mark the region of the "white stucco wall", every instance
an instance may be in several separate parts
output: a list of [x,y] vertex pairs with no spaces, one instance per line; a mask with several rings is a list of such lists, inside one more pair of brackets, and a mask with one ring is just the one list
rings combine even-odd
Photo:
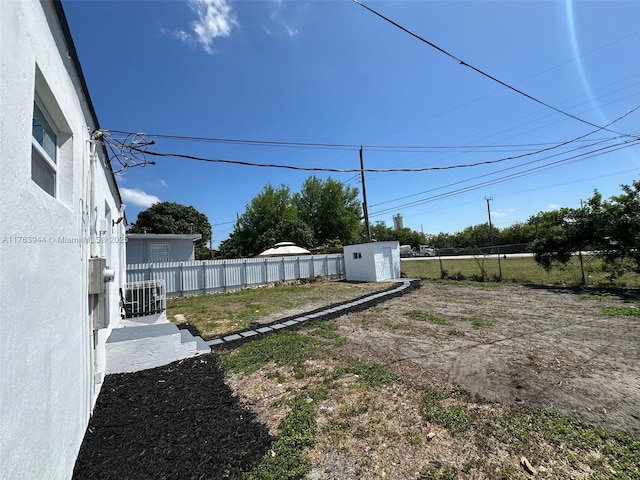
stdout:
[[[352,245],[344,247],[346,279],[352,281],[365,281],[374,282],[383,281],[400,278],[401,274],[400,269],[401,265],[400,261],[399,244],[396,240],[387,242],[377,242],[362,244]],[[359,258],[355,258],[353,254],[359,254]]]
[[[89,133],[95,128],[52,4],[33,1],[0,1],[0,181],[0,198],[2,206],[0,218],[0,469],[2,479],[62,479],[70,477],[92,408],[100,388],[100,372],[104,372],[104,345],[110,329],[97,330],[95,348],[87,285],[90,228],[89,195]],[[63,144],[59,150],[56,199],[49,195],[31,180],[31,132],[34,98],[36,89],[59,132]],[[107,207],[113,219],[120,218],[119,206],[112,179],[100,160],[97,167],[95,217],[103,218]],[[122,248],[107,238],[102,254],[110,256],[110,265],[117,269],[116,282],[109,284],[111,327],[119,323],[118,288],[124,277]],[[122,223],[107,232],[116,237],[122,233]]]

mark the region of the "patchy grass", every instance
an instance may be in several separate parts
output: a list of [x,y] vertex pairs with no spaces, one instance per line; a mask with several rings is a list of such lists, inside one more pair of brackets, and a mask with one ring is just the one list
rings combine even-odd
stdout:
[[478,329],[488,327],[490,327],[494,325],[493,321],[485,319],[478,317],[470,317],[472,318],[467,319],[471,324],[472,327]]
[[428,312],[417,310],[413,310],[403,313],[407,317],[415,320],[422,321],[437,325],[448,325],[451,323],[443,318]]
[[[543,459],[550,449],[564,452],[569,468],[591,472],[590,478],[640,478],[640,440],[624,433],[611,431],[587,423],[572,417],[560,414],[552,410],[526,406],[504,405],[473,398],[461,389],[444,390],[430,386],[423,393],[420,411],[425,421],[444,427],[452,436],[465,438],[464,442],[472,442],[480,455],[490,455],[497,447],[515,456],[523,455],[532,459]],[[439,468],[431,467],[424,471],[422,478],[449,478],[438,476],[452,472],[446,467]],[[506,478],[526,478],[521,471],[514,470],[515,477],[507,476]],[[558,479],[571,477],[558,472]]]
[[243,476],[243,480],[291,480],[303,478],[311,469],[311,463],[302,453],[304,449],[314,445],[317,429],[315,406],[301,398],[297,397],[291,401],[291,409],[279,423],[277,438],[270,452],[252,470]]
[[603,309],[605,314],[611,316],[629,316],[633,317],[640,318],[640,308],[632,306],[607,306]]
[[[269,418],[276,414],[276,439],[270,452],[244,476],[244,480],[320,478],[375,478],[391,475],[379,473],[398,458],[408,458],[404,471],[395,473],[391,478],[449,479],[456,478],[527,478],[519,462],[521,456],[527,457],[536,468],[550,468],[542,478],[640,478],[640,440],[629,435],[604,429],[547,409],[489,402],[461,388],[438,384],[416,385],[391,368],[344,354],[349,348],[333,321],[306,325],[295,332],[283,331],[243,345],[234,351],[221,353],[221,364],[228,375],[233,373],[237,383],[246,378],[246,385],[265,385],[259,392],[281,392],[276,394],[252,396],[251,388],[240,388],[239,393],[252,405],[265,402],[260,414]],[[314,472],[323,472],[323,477],[312,476]]]
[[420,473],[419,480],[455,480],[456,476],[454,470],[435,461],[434,464],[427,467]]
[[319,321],[309,333],[311,335],[325,340],[329,340],[335,346],[340,346],[346,343],[347,339],[339,334],[339,328],[337,324],[329,322]]
[[452,329],[447,332],[449,336],[465,336],[465,332],[457,329]]
[[327,379],[334,381],[346,375],[355,375],[358,383],[367,387],[376,387],[399,382],[400,376],[391,370],[377,364],[365,362],[355,359],[348,359],[345,364],[335,368],[326,374]]
[[581,296],[579,297],[584,300],[590,300],[603,301],[607,300],[611,298],[609,295],[601,294],[594,294],[587,293],[579,295]]
[[271,315],[296,310],[317,308],[357,297],[387,288],[389,284],[354,283],[325,280],[318,280],[307,283],[285,284],[241,290],[233,292],[194,296],[167,300],[167,318],[173,322],[177,313],[183,315],[186,321],[195,326],[204,338],[208,338],[245,329]]
[[230,374],[234,372],[248,374],[256,371],[273,362],[276,366],[287,365],[297,368],[302,368],[304,361],[317,354],[324,343],[309,335],[303,335],[294,331],[284,331],[277,334],[269,335],[260,340],[246,343],[237,349],[220,355],[220,362],[223,369]]

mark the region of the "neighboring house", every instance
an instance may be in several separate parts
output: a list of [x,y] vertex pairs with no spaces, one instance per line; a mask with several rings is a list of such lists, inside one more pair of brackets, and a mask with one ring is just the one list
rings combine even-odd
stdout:
[[77,454],[106,372],[106,340],[120,321],[119,290],[125,283],[125,238],[122,203],[113,173],[102,145],[92,135],[99,127],[61,4],[57,1],[0,1],[0,198],[2,206],[0,224],[0,473],[5,479],[71,479]]
[[157,234],[135,233],[127,233],[127,239],[126,258],[127,264],[157,263],[172,262],[185,262],[195,260],[195,242],[203,237],[201,234]]
[[351,281],[358,281],[377,282],[391,280],[401,277],[401,266],[399,242],[395,241],[385,241],[346,246],[344,248],[344,256],[346,275],[346,280]]

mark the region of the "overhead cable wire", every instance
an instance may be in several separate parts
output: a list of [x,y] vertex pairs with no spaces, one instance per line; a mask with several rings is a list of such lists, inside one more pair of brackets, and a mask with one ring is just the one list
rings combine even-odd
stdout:
[[342,148],[350,150],[358,150],[361,146],[368,151],[386,151],[405,152],[439,150],[477,149],[481,150],[490,149],[507,149],[553,145],[558,142],[515,143],[511,144],[473,144],[451,145],[410,145],[340,144],[328,143],[272,141],[244,139],[229,139],[209,137],[185,136],[180,136],[167,134],[135,132],[110,129],[102,129],[103,134],[135,135],[153,138],[171,140],[231,144],[251,146],[296,147],[327,148]]
[[[590,148],[607,142],[610,140],[599,140],[588,145],[575,147],[570,150],[558,153],[541,158],[533,160],[513,166],[507,167],[460,181],[454,182],[449,184],[408,195],[370,205],[370,208],[386,204],[393,203],[398,201],[451,187],[457,185],[466,183],[485,177],[493,176],[507,171],[512,170],[536,163],[542,162],[549,159],[587,148]],[[617,144],[612,146],[620,145],[620,143]]]
[[370,217],[378,216],[395,211],[400,208],[410,208],[432,201],[464,193],[488,186],[531,175],[540,171],[558,167],[581,160],[592,158],[615,151],[640,145],[640,140],[631,139],[615,145],[611,145],[563,159],[526,170],[476,184],[411,202],[374,212],[369,214]]
[[[385,168],[361,169],[357,168],[343,169],[324,167],[307,167],[292,165],[266,163],[203,157],[186,154],[154,151],[147,149],[154,142],[145,142],[139,139],[144,138],[144,134],[137,134],[136,141],[131,143],[128,147],[137,161],[141,161],[135,154],[142,155],[146,161],[146,155],[160,157],[172,157],[211,163],[217,163],[256,167],[284,169],[303,171],[342,173],[354,173],[363,171],[369,173],[412,172],[439,171],[474,167],[505,162],[519,159],[556,149],[587,137],[617,122],[640,109],[640,105],[637,106],[605,125],[589,132],[551,146],[517,155],[513,155],[496,159],[453,165],[410,168]],[[105,141],[109,143],[110,137],[105,130],[103,137]],[[118,142],[118,147],[122,148],[122,142]]]
[[[139,133],[139,135],[143,135],[147,137],[183,141],[192,141],[212,143],[235,144],[254,146],[296,147],[327,148],[358,150],[361,145],[350,144],[330,143],[308,142],[286,141],[255,140],[245,139],[233,139],[209,137],[189,136],[174,135],[168,134],[146,133]],[[109,129],[104,131],[107,132],[129,135],[135,133],[126,131]]]
[[478,68],[468,63],[444,49],[408,29],[357,0],[352,0],[357,4],[361,6],[375,15],[417,39],[447,56],[459,62],[460,65],[465,66],[499,84],[537,103],[580,122],[601,129],[603,129],[615,134],[630,137],[639,138],[633,135],[617,132],[588,121],[545,102],[501,80]]

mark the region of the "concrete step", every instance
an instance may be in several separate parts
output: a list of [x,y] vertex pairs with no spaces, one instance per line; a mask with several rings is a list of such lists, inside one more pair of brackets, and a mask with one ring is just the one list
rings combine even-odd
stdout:
[[181,329],[181,340],[183,344],[187,344],[194,343],[195,351],[202,353],[210,353],[211,349],[201,337],[192,335],[189,331],[185,329]]
[[210,352],[210,347],[199,337],[194,337],[188,330],[179,330],[174,323],[163,323],[140,326],[131,326],[114,329],[106,343],[106,374],[133,372],[165,365],[174,361],[199,355]]

